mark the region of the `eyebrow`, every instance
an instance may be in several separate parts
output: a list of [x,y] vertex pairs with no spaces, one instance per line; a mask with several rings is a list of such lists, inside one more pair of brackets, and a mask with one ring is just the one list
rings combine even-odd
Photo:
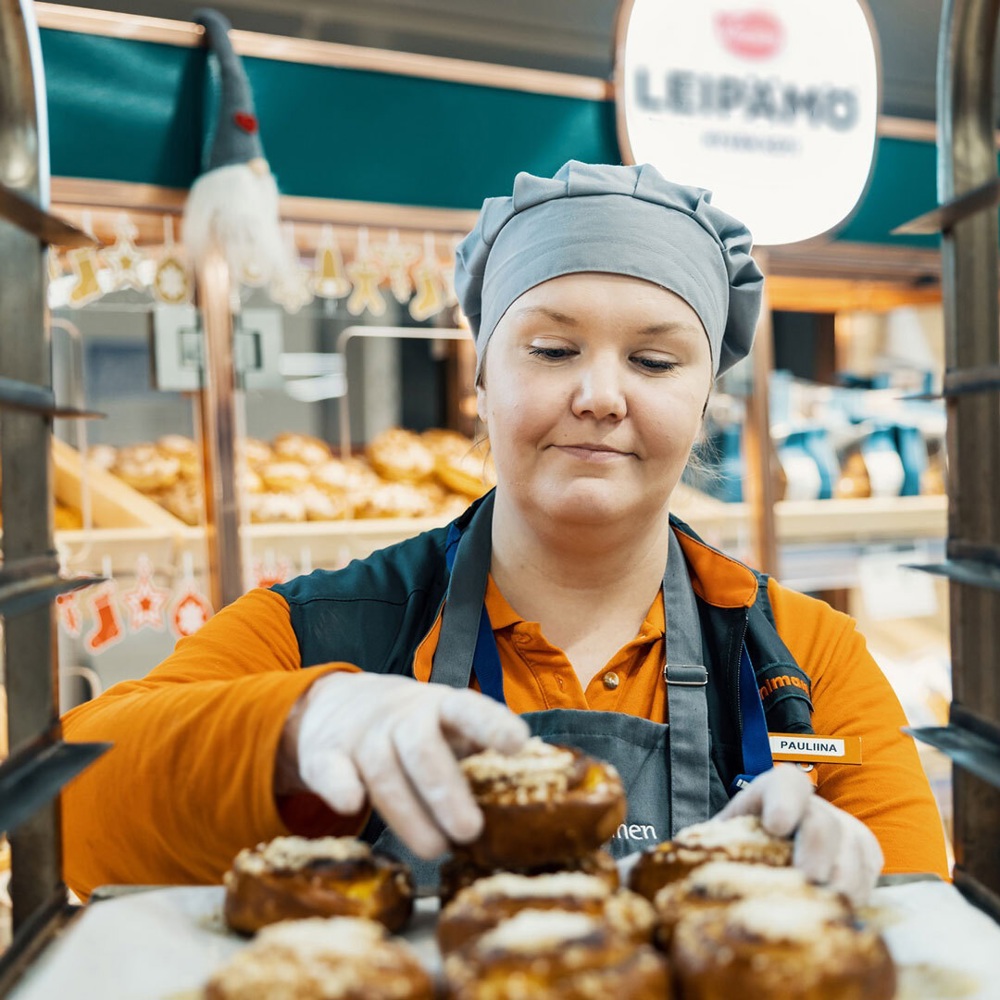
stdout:
[[[546,319],[567,327],[576,328],[580,327],[580,322],[576,317],[542,305],[526,305],[516,309],[514,315],[520,318],[530,318],[534,317]],[[689,332],[696,329],[692,323],[681,321],[666,321],[651,324],[636,331],[636,336],[652,338],[659,336]]]
[[530,317],[534,316],[548,319],[565,326],[576,327],[579,325],[577,319],[569,315],[547,307],[538,305],[534,306],[529,305],[518,308],[515,314],[520,317]]

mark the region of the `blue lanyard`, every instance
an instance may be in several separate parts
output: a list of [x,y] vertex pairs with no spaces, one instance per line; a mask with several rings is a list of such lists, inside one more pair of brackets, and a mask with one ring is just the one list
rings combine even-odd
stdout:
[[[496,643],[488,613],[484,604],[480,617],[473,659],[473,671],[482,693],[492,698],[502,704],[506,704],[503,687],[503,672]],[[453,522],[449,527],[446,543],[446,563],[450,574],[453,567],[461,534]]]
[[742,719],[742,752],[744,773],[738,774],[731,784],[729,791],[731,796],[747,785],[756,777],[773,767],[765,715],[754,671],[745,642],[741,651],[739,682],[739,700]]
[[[749,653],[744,642],[741,654],[739,680],[739,698],[742,720],[742,751],[744,772],[736,776],[729,789],[730,795],[749,784],[756,776],[773,767],[765,715]],[[484,604],[480,617],[473,660],[473,671],[482,692],[502,704],[506,704],[503,688],[503,672],[489,616]],[[446,543],[446,563],[450,573],[453,567],[461,534],[453,522],[449,527]]]

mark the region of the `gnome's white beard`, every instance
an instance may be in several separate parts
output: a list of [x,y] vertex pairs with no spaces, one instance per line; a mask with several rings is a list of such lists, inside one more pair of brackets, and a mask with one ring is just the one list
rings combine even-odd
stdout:
[[184,209],[182,238],[197,274],[213,245],[217,243],[229,263],[231,284],[263,284],[291,269],[291,257],[280,227],[278,193],[274,178],[261,159],[248,164],[237,164],[216,168],[201,175],[192,186]]

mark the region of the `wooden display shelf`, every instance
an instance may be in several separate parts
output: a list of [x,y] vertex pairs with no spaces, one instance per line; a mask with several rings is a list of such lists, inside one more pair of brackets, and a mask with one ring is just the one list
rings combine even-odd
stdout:
[[[780,545],[880,545],[946,537],[947,500],[943,495],[922,497],[786,502],[776,504],[777,535]],[[414,519],[367,519],[286,524],[251,524],[243,527],[244,563],[251,573],[255,561],[282,560],[299,573],[304,565],[330,569],[445,523],[437,518]],[[203,572],[205,556],[204,533],[162,512],[165,517],[156,525],[59,532],[57,538],[75,567],[99,568],[102,557],[109,557],[117,572],[131,573],[139,553],[149,556],[156,566],[179,565],[181,553],[190,552],[196,572]],[[710,544],[741,554],[748,549],[752,530],[749,507],[745,504],[726,504],[682,485],[675,494],[674,511]]]
[[[97,467],[88,464],[85,475],[89,491],[92,521],[95,528],[141,528],[172,532],[184,531],[188,526],[152,500],[135,490],[117,477]],[[84,482],[83,458],[75,448],[53,437],[52,447],[55,496],[60,502],[82,511]]]

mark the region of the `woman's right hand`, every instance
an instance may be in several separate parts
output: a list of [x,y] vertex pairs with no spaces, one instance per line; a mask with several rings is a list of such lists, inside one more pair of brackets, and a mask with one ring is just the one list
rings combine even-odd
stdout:
[[[409,848],[420,857],[431,858],[443,853],[451,842],[469,842],[479,835],[483,820],[457,759],[487,747],[509,754],[518,751],[530,735],[527,724],[504,706],[472,690],[419,682],[409,678],[366,673],[336,672],[317,679],[288,717],[277,767],[279,790],[299,784],[320,797],[341,816],[358,814],[368,801]],[[289,780],[291,771],[299,781]]]

